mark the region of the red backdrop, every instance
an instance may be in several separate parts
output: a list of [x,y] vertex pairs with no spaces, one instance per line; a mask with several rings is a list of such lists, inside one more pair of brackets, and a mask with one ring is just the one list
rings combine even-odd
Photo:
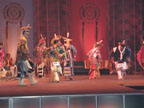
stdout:
[[[105,41],[103,43],[104,45],[101,50],[102,55],[103,59],[107,59],[107,42],[106,23],[106,14],[107,16],[106,7],[106,0],[71,0],[71,36],[73,40],[73,43],[76,47],[78,51],[77,60],[85,60],[86,58],[86,54],[87,54],[89,50],[93,48],[94,43],[96,43],[96,25],[95,20],[89,22],[91,23],[86,23],[84,20],[84,26],[82,24],[83,21],[80,16],[80,9],[82,8],[86,8],[86,4],[89,3],[95,4],[96,8],[98,8],[100,13],[97,26],[98,30],[97,35],[97,39],[98,41],[102,39]],[[90,9],[88,13],[89,14],[93,14]],[[84,30],[84,34],[83,36],[82,34],[82,29]],[[83,28],[84,27],[84,29]]]
[[[76,47],[78,51],[77,61],[86,59],[86,53],[92,48],[94,43],[96,42],[95,33],[96,32],[95,21],[90,22],[89,24],[85,22],[84,29],[84,35],[82,35],[82,24],[83,20],[80,17],[80,13],[81,7],[85,7],[87,2],[89,2],[96,5],[100,12],[100,16],[98,22],[98,40],[103,39],[104,39],[104,45],[101,51],[102,53],[103,60],[107,59],[109,51],[116,45],[118,40],[126,39],[128,43],[128,45],[132,51],[132,57],[131,55],[132,63],[132,67],[136,69],[137,69],[136,56],[137,53],[140,47],[140,45],[142,37],[142,4],[142,0],[33,0],[34,2],[34,46],[37,44],[40,37],[40,33],[47,37],[47,45],[50,46],[50,42],[52,37],[54,33],[60,34],[64,36],[66,36],[66,32],[69,31],[70,33],[71,38],[73,39],[73,43]],[[92,15],[93,13],[90,8],[88,13],[88,15]],[[84,39],[81,37],[84,36]],[[86,10],[85,13],[87,12]]]

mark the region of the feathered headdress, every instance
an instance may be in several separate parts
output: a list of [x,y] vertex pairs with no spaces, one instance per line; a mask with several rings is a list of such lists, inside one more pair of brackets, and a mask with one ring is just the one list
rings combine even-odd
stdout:
[[27,41],[27,39],[23,36],[25,32],[29,32],[31,28],[30,24],[26,25],[28,26],[22,26],[19,30],[18,36],[19,42],[18,41],[18,46],[19,48],[21,44],[25,44],[25,46],[28,50]]
[[44,43],[46,43],[46,37],[43,37],[43,35],[41,33],[39,43],[38,44],[39,46]]
[[96,42],[95,46],[94,44],[95,47],[104,45],[102,44],[103,40],[99,40],[101,41]]
[[28,26],[22,26],[20,29],[21,35],[22,37],[25,32],[29,32],[31,28],[30,24],[26,25]]
[[54,46],[57,44],[60,39],[60,35],[59,38],[55,33],[54,36],[52,40],[51,39],[51,44]]
[[66,42],[67,43],[68,41],[68,43],[72,41],[73,40],[69,38],[69,32],[67,32],[67,37],[63,37],[65,43]]

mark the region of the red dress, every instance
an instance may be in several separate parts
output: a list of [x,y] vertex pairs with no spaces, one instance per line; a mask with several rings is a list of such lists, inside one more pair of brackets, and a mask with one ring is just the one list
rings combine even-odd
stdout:
[[4,67],[2,66],[4,57],[4,50],[2,49],[0,49],[0,68]]
[[102,58],[100,52],[100,47],[95,47],[97,48],[93,48],[88,54],[89,59],[90,63],[90,68],[89,75],[90,73],[89,79],[93,79],[97,77],[98,78],[100,78],[100,71],[99,73],[100,64],[102,60]]
[[143,67],[144,61],[144,46],[141,46],[141,47],[137,54],[137,60],[141,67],[143,68],[144,66]]

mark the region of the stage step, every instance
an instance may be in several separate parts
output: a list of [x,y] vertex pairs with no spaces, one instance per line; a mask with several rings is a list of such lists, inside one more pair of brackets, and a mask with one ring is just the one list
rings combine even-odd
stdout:
[[74,64],[74,71],[75,75],[88,75],[89,69],[85,69],[84,66],[84,61],[75,61]]
[[[89,69],[85,69],[85,68],[84,64],[85,66],[84,61],[75,61],[74,64],[74,71],[75,75],[88,75],[89,71]],[[108,75],[109,73],[109,69],[107,68],[104,68],[100,69],[101,76],[102,75]]]

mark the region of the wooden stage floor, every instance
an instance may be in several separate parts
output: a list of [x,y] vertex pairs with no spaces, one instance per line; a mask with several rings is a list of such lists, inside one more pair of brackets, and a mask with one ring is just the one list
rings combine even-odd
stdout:
[[[25,86],[18,86],[18,79],[16,80],[11,80],[5,81],[7,80],[2,80],[0,83],[0,97],[15,96],[32,96],[51,95],[64,95],[83,94],[107,94],[130,93],[144,93],[144,76],[142,75],[127,75],[124,80],[119,80],[117,79],[117,75],[102,75],[101,79],[97,79],[91,80],[88,79],[88,75],[75,75],[73,80],[71,81],[62,77],[60,83],[51,83],[49,82],[49,78],[44,78],[38,79],[38,84],[31,86],[28,78],[25,79],[25,83],[29,85]],[[135,89],[130,87],[125,87],[128,86],[133,86],[138,88],[139,89]]]

